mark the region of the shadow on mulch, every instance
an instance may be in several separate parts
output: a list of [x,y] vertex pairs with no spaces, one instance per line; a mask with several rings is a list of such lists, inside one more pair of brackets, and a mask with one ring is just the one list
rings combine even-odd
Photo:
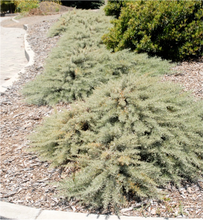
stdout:
[[0,219],[3,220],[15,220],[17,219],[12,219],[1,216],[0,215]]

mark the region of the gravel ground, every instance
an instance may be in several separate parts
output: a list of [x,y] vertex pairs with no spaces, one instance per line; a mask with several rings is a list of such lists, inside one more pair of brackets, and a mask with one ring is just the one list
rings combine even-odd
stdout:
[[[36,55],[34,65],[27,68],[25,73],[20,75],[20,79],[10,88],[0,96],[0,104],[1,110],[0,114],[1,120],[1,169],[0,196],[1,200],[17,204],[44,209],[83,212],[88,213],[84,206],[79,206],[76,201],[67,202],[61,197],[57,197],[57,182],[67,176],[70,171],[57,168],[50,168],[49,163],[40,161],[36,154],[28,152],[29,146],[29,142],[26,137],[32,132],[34,127],[42,122],[44,117],[48,116],[54,109],[47,106],[37,106],[25,104],[23,98],[20,93],[22,86],[27,82],[34,79],[36,75],[43,73],[44,62],[48,54],[58,41],[59,37],[47,38],[46,34],[51,25],[57,20],[44,19],[43,21],[31,25],[28,31],[29,35],[29,41]],[[178,189],[170,184],[164,189],[159,189],[167,194],[162,201],[148,199],[143,201],[132,201],[125,207],[121,207],[121,214],[130,216],[173,217],[203,218],[203,181],[193,184],[187,182]],[[202,73],[203,67],[202,58],[198,61],[181,63],[176,67],[177,73],[172,76],[165,76],[163,80],[172,80],[183,85],[185,90],[191,90],[198,101],[203,98],[203,89],[202,91],[203,77]],[[56,107],[59,111],[62,107],[69,108],[69,105],[59,104]],[[95,213],[99,213],[96,209],[91,211]]]

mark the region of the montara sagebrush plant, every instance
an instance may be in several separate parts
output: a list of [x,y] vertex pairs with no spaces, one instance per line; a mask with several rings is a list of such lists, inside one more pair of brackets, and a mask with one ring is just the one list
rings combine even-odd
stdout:
[[44,72],[31,82],[25,85],[23,92],[27,99],[28,103],[40,105],[45,104],[52,105],[59,102],[70,102],[88,97],[96,87],[102,83],[106,83],[110,79],[115,79],[119,77],[123,74],[127,74],[133,70],[135,74],[140,75],[146,73],[150,75],[155,75],[164,74],[168,72],[170,65],[167,61],[162,61],[156,58],[148,59],[146,54],[137,55],[126,50],[116,53],[109,52],[102,43],[101,38],[103,34],[107,29],[109,25],[109,20],[104,16],[103,11],[101,14],[88,11],[70,12],[67,16],[62,18],[49,33],[52,36],[64,33],[63,34],[56,48],[53,49],[46,63]]
[[70,199],[74,197],[83,203],[99,208],[106,208],[113,207],[117,210],[117,206],[126,202],[126,198],[141,197],[157,197],[157,187],[163,186],[170,181],[177,183],[185,179],[196,180],[200,177],[203,170],[203,101],[194,102],[188,94],[182,92],[180,88],[171,83],[163,83],[152,77],[136,77],[133,73],[119,79],[111,81],[106,85],[97,88],[87,101],[71,105],[71,110],[55,114],[45,120],[44,124],[36,130],[31,139],[34,146],[32,150],[37,151],[45,159],[57,166],[62,165],[75,168],[73,174],[62,182],[60,189],[64,196]]

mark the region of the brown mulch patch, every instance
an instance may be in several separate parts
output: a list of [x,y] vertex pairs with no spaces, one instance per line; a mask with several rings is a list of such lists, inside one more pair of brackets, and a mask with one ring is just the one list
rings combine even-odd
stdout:
[[175,67],[173,69],[175,72],[176,73],[172,75],[168,75],[164,76],[163,80],[165,81],[170,80],[168,81],[172,81],[181,85],[185,91],[190,91],[195,97],[199,99],[203,99],[203,57],[200,58],[195,60],[187,61],[180,63]]

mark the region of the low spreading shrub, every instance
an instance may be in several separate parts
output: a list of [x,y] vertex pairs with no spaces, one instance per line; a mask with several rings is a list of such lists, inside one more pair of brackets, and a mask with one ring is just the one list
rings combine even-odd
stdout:
[[22,92],[27,98],[27,103],[40,105],[47,104],[52,105],[58,102],[71,102],[75,100],[83,99],[90,95],[94,89],[102,83],[106,83],[109,79],[115,79],[119,77],[123,74],[127,74],[133,70],[137,76],[147,73],[149,75],[158,75],[168,73],[170,65],[167,61],[165,61],[155,58],[148,59],[147,54],[141,54],[139,55],[125,50],[118,53],[113,53],[105,48],[105,45],[102,44],[101,37],[109,26],[109,18],[105,17],[103,12],[99,13],[84,11],[80,11],[76,12],[70,12],[57,23],[49,32],[49,36],[53,36],[63,34],[56,48],[53,49],[51,54],[47,60],[44,73],[36,77],[36,79],[26,85],[25,86]]
[[203,171],[203,101],[194,102],[189,95],[182,92],[180,88],[171,83],[163,83],[152,77],[137,77],[134,73],[117,80],[113,80],[97,89],[86,101],[71,105],[71,110],[57,113],[46,119],[43,125],[39,127],[32,136],[33,151],[39,152],[40,156],[56,166],[62,165],[72,168],[72,175],[62,182],[60,188],[64,196],[70,199],[74,197],[83,203],[99,208],[108,208],[112,207],[116,210],[118,205],[125,203],[128,198],[156,197],[158,193],[157,187],[163,186],[170,181],[178,184],[182,180],[196,180],[201,177],[201,171]]
[[203,6],[202,1],[198,0],[184,1],[185,0],[163,1],[159,0],[155,1],[145,1],[139,0],[132,3],[127,3],[126,7],[123,7],[119,18],[113,21],[114,26],[109,33],[104,35],[103,38],[104,43],[110,48],[112,48],[116,51],[126,48],[129,48],[138,52],[138,53],[145,52],[151,55],[156,55],[166,59],[177,61],[193,57],[203,56],[202,38],[203,40]]
[[[103,11],[95,12],[90,11],[86,10],[75,10],[73,11],[65,14],[60,18],[58,22],[54,23],[54,25],[50,28],[48,33],[48,37],[53,37],[59,35],[61,35],[66,32],[72,33],[74,33],[81,30],[80,29],[81,27],[83,31],[85,27],[86,28],[85,30],[92,33],[92,34],[95,40],[96,36],[100,37],[102,32],[107,32],[107,29],[111,26],[110,22],[111,18],[104,16],[104,15]],[[97,40],[101,41],[101,38]]]

